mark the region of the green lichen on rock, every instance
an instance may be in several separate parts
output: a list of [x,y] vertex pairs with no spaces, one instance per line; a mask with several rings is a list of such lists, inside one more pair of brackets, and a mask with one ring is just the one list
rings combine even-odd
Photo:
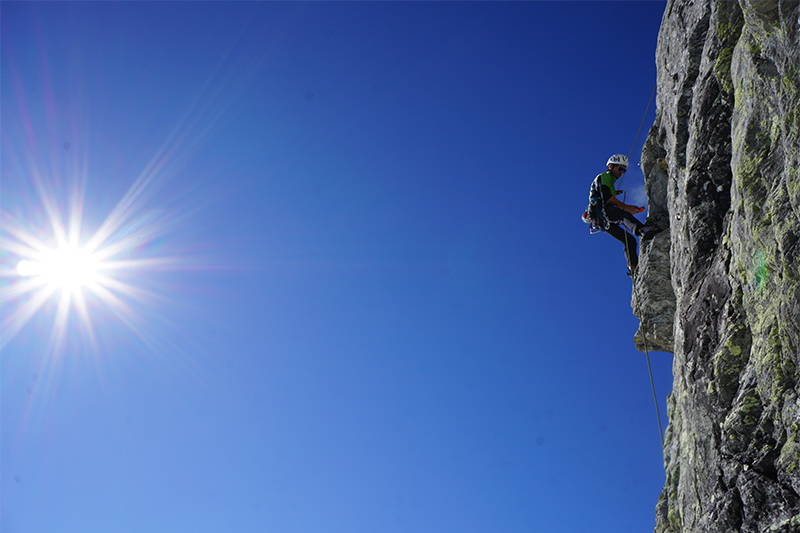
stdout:
[[[721,346],[714,354],[712,358],[712,372],[708,385],[708,395],[714,398],[723,406],[730,406],[739,388],[739,379],[743,369],[748,362],[751,342],[751,335],[749,329],[741,323],[742,317],[736,314],[734,306],[730,306],[725,317],[726,328]],[[741,300],[741,292],[733,297],[734,302]]]
[[762,291],[766,286],[770,270],[767,264],[766,256],[763,251],[759,250],[756,254],[754,261],[753,277],[755,284],[755,289],[758,291]]
[[791,532],[797,531],[800,527],[800,513],[790,518],[782,520],[774,524],[770,525],[767,531],[772,532],[776,532],[780,533]]
[[750,209],[757,217],[763,212],[763,201],[766,197],[767,193],[763,176],[768,159],[770,146],[769,137],[763,134],[760,130],[757,130],[742,143],[740,157],[734,169],[734,178],[739,191],[741,192],[745,207]]
[[721,50],[718,55],[714,67],[714,72],[718,79],[723,90],[728,93],[733,92],[733,83],[730,74],[730,68],[733,52],[732,46]]
[[778,464],[781,466],[790,474],[796,473],[800,464],[800,436],[796,427],[793,427],[788,433],[787,438],[781,449],[778,460]]
[[771,146],[775,146],[778,142],[780,138],[782,131],[782,121],[778,115],[772,117],[771,121],[770,132],[770,142]]
[[680,516],[679,509],[675,507],[669,509],[668,516],[668,520],[670,525],[674,531],[682,531],[682,521]]
[[723,91],[730,94],[734,92],[733,84],[730,71],[734,48],[739,38],[744,22],[739,9],[721,2],[717,7],[717,15],[715,27],[718,46],[714,63],[713,71]]
[[800,96],[800,68],[796,65],[788,65],[785,70],[783,75],[781,78],[781,89],[783,98],[796,99]]
[[742,397],[737,408],[736,414],[743,425],[749,427],[756,424],[761,413],[763,406],[762,402],[758,394],[753,391]]
[[792,358],[790,354],[784,355],[783,350],[783,343],[780,334],[780,324],[776,323],[769,331],[767,338],[767,345],[765,349],[765,353],[760,362],[760,366],[766,375],[764,381],[770,384],[770,398],[773,403],[778,403],[789,390],[795,385],[797,366]]

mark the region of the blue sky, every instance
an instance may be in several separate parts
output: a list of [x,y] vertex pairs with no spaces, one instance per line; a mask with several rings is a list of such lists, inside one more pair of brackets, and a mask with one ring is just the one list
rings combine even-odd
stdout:
[[[605,235],[589,237],[578,216],[585,206],[589,184],[612,152],[639,151],[654,111],[637,139],[636,133],[654,86],[656,37],[664,5],[660,2],[440,3],[2,3],[2,169],[0,206],[17,226],[50,242],[43,195],[67,214],[71,190],[83,182],[83,235],[95,232],[133,186],[134,196],[110,240],[139,236],[117,259],[152,261],[149,268],[120,268],[115,274],[130,290],[113,289],[126,308],[87,292],[89,327],[73,306],[57,341],[52,341],[59,297],[51,297],[20,329],[2,340],[0,482],[3,532],[272,532],[612,532],[649,530],[664,476],[644,356],[634,350],[629,281],[620,244]],[[656,353],[653,361],[662,414],[671,383],[671,355]],[[17,286],[18,253],[0,251],[3,291]],[[6,325],[27,301],[22,297],[2,306]],[[641,188],[642,174],[633,164],[622,188]]]

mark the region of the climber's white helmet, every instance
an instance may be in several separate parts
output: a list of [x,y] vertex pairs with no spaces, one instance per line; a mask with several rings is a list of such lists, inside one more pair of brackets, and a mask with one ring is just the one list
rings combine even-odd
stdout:
[[629,159],[626,155],[622,154],[614,154],[607,160],[607,165],[619,165],[627,167],[629,163]]

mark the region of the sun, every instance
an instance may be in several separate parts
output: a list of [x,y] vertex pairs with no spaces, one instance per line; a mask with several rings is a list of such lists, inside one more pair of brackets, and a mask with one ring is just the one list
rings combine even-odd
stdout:
[[141,311],[166,298],[163,292],[150,289],[159,273],[180,269],[188,263],[185,256],[165,255],[164,237],[172,225],[172,213],[165,211],[159,218],[142,200],[142,192],[148,180],[136,180],[129,190],[94,230],[83,225],[84,215],[83,188],[69,195],[65,206],[59,205],[57,196],[41,183],[37,188],[41,201],[39,205],[31,204],[25,212],[37,215],[22,218],[0,208],[0,350],[40,312],[51,314],[53,319],[50,344],[54,352],[58,352],[73,332],[72,323],[79,327],[78,333],[91,344],[95,345],[96,317],[109,312],[146,342],[149,337]]
[[30,278],[44,285],[61,292],[76,292],[98,284],[101,279],[100,273],[104,266],[98,256],[85,248],[71,245],[65,245],[55,249],[45,249],[38,251],[33,258],[20,260],[17,265],[17,273],[24,278]]

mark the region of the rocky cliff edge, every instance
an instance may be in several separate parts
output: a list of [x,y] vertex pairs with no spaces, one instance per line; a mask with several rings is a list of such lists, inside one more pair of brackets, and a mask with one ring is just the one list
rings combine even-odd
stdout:
[[635,338],[637,347],[674,353],[674,389],[668,401],[670,422],[664,451],[666,482],[657,506],[656,532],[729,532],[800,531],[800,281],[800,1],[742,0],[738,1],[674,0],[666,5],[657,47],[657,112],[641,157],[650,201],[649,219],[670,228],[643,246],[633,300],[634,312],[642,322]]

